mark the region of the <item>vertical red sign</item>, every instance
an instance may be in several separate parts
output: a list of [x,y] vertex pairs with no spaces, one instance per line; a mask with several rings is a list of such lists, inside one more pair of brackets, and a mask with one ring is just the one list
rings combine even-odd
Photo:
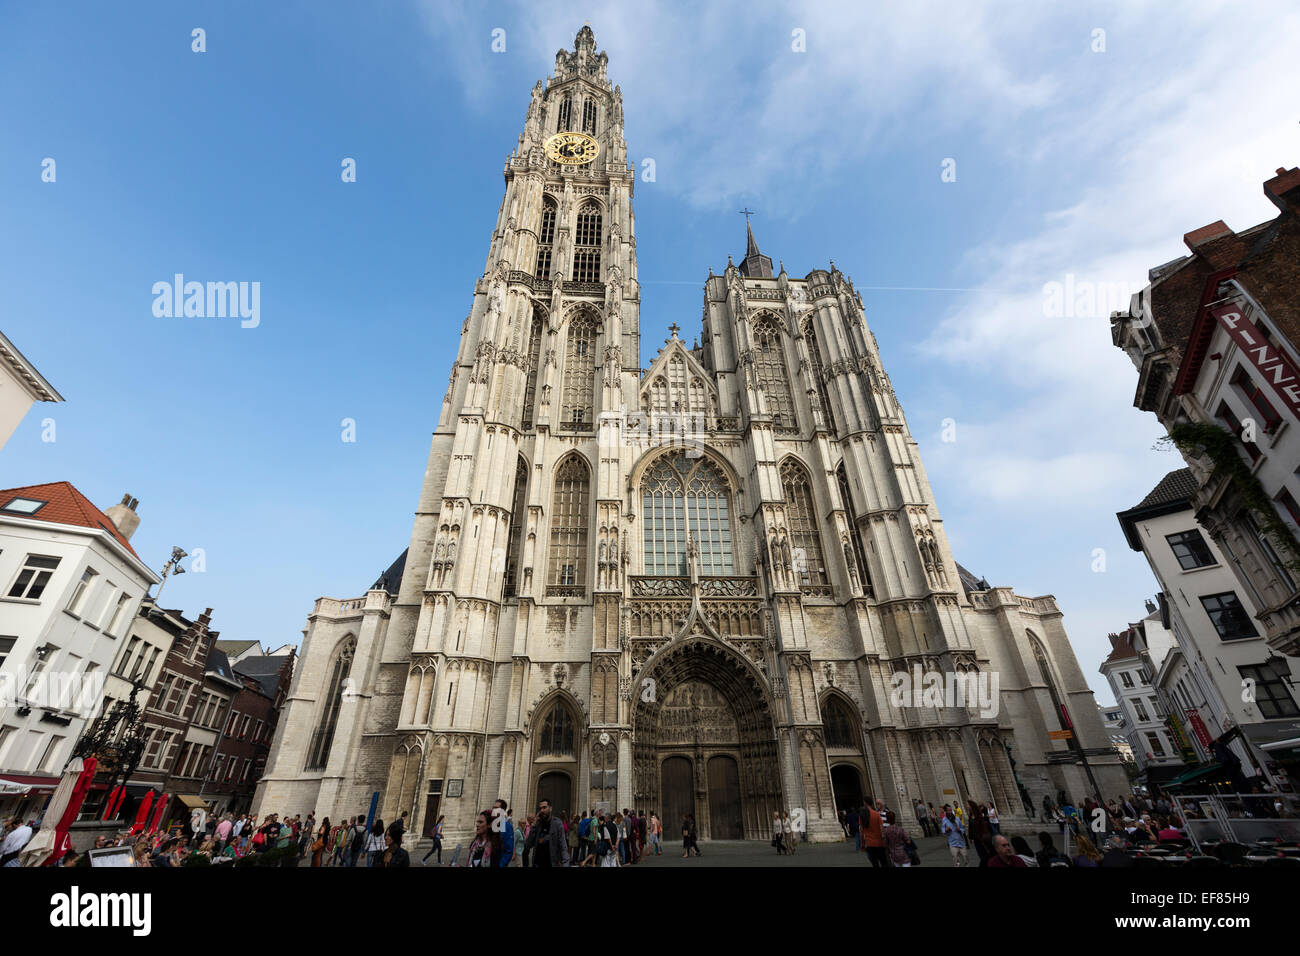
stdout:
[[1212,314],[1251,363],[1268,383],[1274,392],[1296,420],[1300,421],[1300,374],[1287,356],[1264,339],[1236,306],[1226,305],[1210,310]]

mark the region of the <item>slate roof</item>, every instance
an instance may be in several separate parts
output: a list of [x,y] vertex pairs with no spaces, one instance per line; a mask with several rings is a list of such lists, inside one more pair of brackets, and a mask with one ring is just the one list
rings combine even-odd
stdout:
[[979,577],[958,563],[957,565],[958,575],[964,589],[968,595],[973,592],[989,590],[990,586],[986,579]]
[[278,685],[280,669],[285,661],[289,660],[289,655],[271,656],[263,656],[259,655],[246,658],[235,665],[235,671],[256,681],[266,696],[274,699]]
[[394,562],[380,576],[371,587],[370,590],[381,589],[394,596],[398,595],[409,549],[402,552]]
[[1133,510],[1159,505],[1188,501],[1197,492],[1197,483],[1188,467],[1169,472],[1157,485]]

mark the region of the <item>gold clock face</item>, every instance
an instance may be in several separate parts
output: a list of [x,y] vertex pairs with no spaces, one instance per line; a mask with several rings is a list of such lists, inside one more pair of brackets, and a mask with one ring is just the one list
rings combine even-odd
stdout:
[[553,161],[565,165],[584,165],[590,163],[596,159],[600,151],[599,143],[588,134],[576,132],[560,132],[548,138],[545,144],[546,155]]

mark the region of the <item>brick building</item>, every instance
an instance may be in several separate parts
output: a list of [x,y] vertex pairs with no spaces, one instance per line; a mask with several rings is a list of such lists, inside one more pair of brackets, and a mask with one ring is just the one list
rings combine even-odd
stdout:
[[1300,169],[1280,169],[1262,188],[1279,211],[1276,217],[1237,233],[1220,220],[1184,235],[1189,254],[1150,270],[1148,286],[1133,298],[1129,311],[1112,315],[1112,341],[1128,354],[1140,374],[1134,406],[1153,413],[1178,441],[1196,484],[1191,501],[1197,523],[1209,534],[1256,610],[1254,617],[1269,647],[1285,655],[1300,655],[1300,472],[1300,218]]

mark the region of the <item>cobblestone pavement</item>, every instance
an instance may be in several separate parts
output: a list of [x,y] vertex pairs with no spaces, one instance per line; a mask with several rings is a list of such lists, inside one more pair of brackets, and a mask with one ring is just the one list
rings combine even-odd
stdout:
[[[720,866],[758,866],[871,867],[866,854],[855,851],[852,844],[847,841],[836,843],[800,844],[793,856],[779,856],[770,845],[761,841],[701,841],[701,857],[682,858],[680,842],[665,846],[662,855],[649,857],[636,866],[646,868]],[[943,837],[915,837],[922,866],[952,867],[952,859]],[[421,858],[428,849],[428,841],[422,841],[417,852],[412,853],[412,866],[419,866]],[[449,864],[455,851],[454,847],[444,848],[444,865]],[[971,850],[969,865],[976,866],[979,860]],[[427,866],[437,865],[431,857]]]

